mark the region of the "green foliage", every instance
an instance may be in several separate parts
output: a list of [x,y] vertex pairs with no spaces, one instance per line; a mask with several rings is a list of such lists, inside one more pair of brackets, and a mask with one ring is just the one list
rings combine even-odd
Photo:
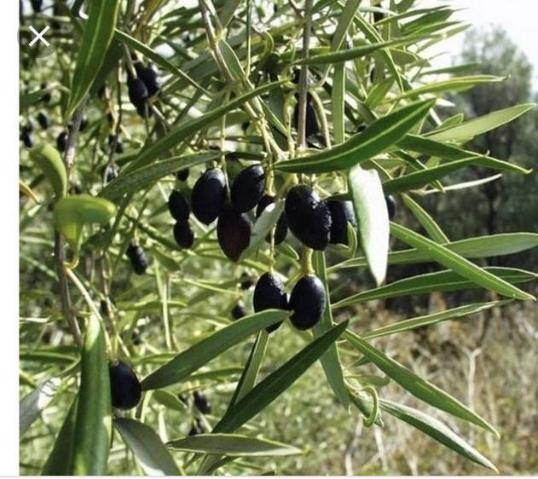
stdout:
[[[31,132],[44,146],[29,151],[21,146],[21,180],[28,197],[21,198],[21,447],[32,451],[32,430],[39,428],[37,418],[55,417],[44,433],[47,451],[35,455],[28,471],[50,474],[163,474],[261,473],[280,465],[297,474],[290,461],[324,456],[319,450],[328,441],[282,434],[282,405],[292,397],[298,419],[314,411],[323,421],[320,435],[333,428],[332,417],[340,417],[339,435],[353,416],[368,428],[385,429],[389,414],[474,463],[495,470],[493,463],[457,432],[464,423],[497,433],[489,419],[383,350],[383,338],[468,319],[470,315],[497,310],[510,301],[535,299],[525,288],[537,277],[526,262],[503,267],[489,259],[530,251],[538,245],[536,232],[515,232],[527,224],[516,219],[502,234],[490,207],[486,227],[466,228],[468,222],[485,223],[482,216],[467,214],[469,199],[481,191],[494,204],[501,174],[516,186],[530,178],[532,144],[517,144],[537,128],[529,97],[529,68],[499,34],[484,42],[498,56],[482,58],[477,41],[465,52],[464,65],[436,71],[427,48],[462,30],[449,6],[417,9],[413,2],[305,1],[302,19],[287,1],[198,1],[187,7],[171,0],[91,3],[88,18],[77,16],[82,2],[56,2],[49,13],[58,42],[50,57],[38,60],[23,51],[21,80],[30,84],[21,95],[21,125],[28,125],[37,112],[46,109],[54,124],[48,131]],[[222,170],[228,191],[242,169],[254,163],[264,167],[265,192],[276,200],[258,212],[235,211],[217,195],[201,199],[240,222],[249,239],[234,263],[223,254],[215,223],[205,224],[192,213],[185,227],[195,237],[191,248],[181,248],[166,202],[176,189],[189,201],[197,180],[208,167]],[[326,209],[325,200],[351,200],[357,223],[332,217],[323,227],[343,227],[345,241],[313,252],[289,232],[283,242],[275,240],[287,216],[286,194],[298,182],[312,188]],[[288,293],[306,275],[317,274],[326,305],[312,331],[297,331],[287,319],[292,312],[272,309],[252,312],[252,283],[268,271],[282,279]],[[362,320],[372,301],[471,290],[490,297],[377,326]],[[112,410],[108,363],[119,359],[133,367],[145,390],[142,401],[131,411]],[[394,400],[390,389],[409,394],[440,413],[441,419]],[[63,159],[52,146],[57,134],[69,131]],[[430,268],[396,275],[397,265]],[[393,221],[387,200],[394,193],[398,207]],[[525,198],[506,202],[510,217]],[[317,392],[304,395],[314,370]],[[73,251],[74,260],[67,263],[64,240]],[[489,92],[498,92],[498,103],[484,101]],[[241,304],[245,318],[231,317]],[[505,95],[507,82],[514,95]],[[457,207],[449,202],[460,195]]]

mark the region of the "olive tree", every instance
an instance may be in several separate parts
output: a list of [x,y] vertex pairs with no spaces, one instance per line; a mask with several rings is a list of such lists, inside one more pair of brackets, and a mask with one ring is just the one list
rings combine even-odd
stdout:
[[[45,56],[36,48],[22,53],[21,138],[21,439],[23,448],[31,447],[31,424],[40,416],[46,419],[53,404],[60,405],[61,421],[48,424],[49,450],[33,464],[46,475],[123,473],[206,474],[249,470],[249,458],[263,456],[272,464],[305,451],[265,434],[259,420],[279,412],[279,398],[318,360],[338,408],[363,417],[365,427],[383,428],[383,418],[394,416],[471,461],[495,471],[493,463],[441,419],[384,397],[379,380],[391,382],[442,414],[477,427],[477,433],[499,435],[494,426],[461,401],[420,376],[380,348],[375,338],[411,331],[516,301],[535,299],[521,287],[536,275],[523,269],[480,267],[475,260],[528,250],[538,244],[536,233],[496,234],[453,241],[421,204],[424,195],[450,195],[452,190],[480,187],[499,175],[527,175],[529,171],[468,142],[511,122],[534,107],[530,104],[515,104],[475,118],[461,114],[444,95],[504,81],[499,75],[466,75],[466,65],[436,70],[428,48],[463,30],[447,4],[425,9],[411,1],[199,1],[187,4],[171,0],[78,0],[22,3],[21,36],[28,35],[31,23],[50,22],[53,52]],[[498,298],[371,328],[360,314],[368,301],[474,288],[492,291]],[[385,281],[391,265],[436,263],[434,272]],[[491,176],[469,183],[451,182],[451,174],[474,166],[491,170]],[[214,410],[203,390],[214,390],[225,407]],[[343,272],[365,279],[360,287],[341,282]],[[421,229],[404,224],[402,209],[415,218]],[[286,337],[297,338],[290,349],[279,347]],[[373,365],[382,376],[360,374]]]

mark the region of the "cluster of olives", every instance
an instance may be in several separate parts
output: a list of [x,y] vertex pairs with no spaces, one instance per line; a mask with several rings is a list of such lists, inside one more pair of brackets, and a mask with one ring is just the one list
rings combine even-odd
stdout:
[[160,87],[158,75],[155,69],[150,65],[144,66],[141,62],[137,61],[134,65],[136,76],[129,72],[127,83],[129,99],[134,106],[139,115],[144,118],[151,116],[152,110],[148,104],[148,99],[152,97],[158,92]]

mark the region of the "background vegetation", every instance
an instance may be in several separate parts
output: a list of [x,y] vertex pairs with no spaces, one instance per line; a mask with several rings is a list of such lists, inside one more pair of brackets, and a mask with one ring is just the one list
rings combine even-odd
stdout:
[[[58,236],[54,234],[54,190],[21,141],[21,316],[20,320],[21,474],[42,473],[74,398],[81,397],[80,359],[85,357],[67,320],[75,321],[85,337],[87,326],[96,317],[109,342],[106,355],[128,361],[141,379],[187,349],[234,322],[230,312],[241,301],[251,315],[253,287],[243,288],[247,279],[254,283],[271,263],[284,278],[289,292],[300,274],[303,248],[289,233],[287,244],[274,249],[262,242],[249,258],[233,263],[222,253],[211,228],[193,221],[197,243],[187,251],[175,244],[166,202],[174,187],[188,194],[208,161],[193,166],[185,183],[172,174],[184,167],[186,155],[215,155],[231,180],[251,161],[262,161],[268,170],[277,162],[311,154],[343,139],[357,138],[374,117],[382,118],[417,99],[438,98],[436,108],[410,132],[419,134],[453,128],[470,119],[533,101],[530,64],[502,30],[469,31],[459,67],[447,73],[431,71],[427,46],[460,31],[449,7],[422,10],[411,0],[376,2],[314,2],[310,56],[320,58],[309,67],[308,90],[317,95],[316,114],[319,133],[309,137],[309,150],[296,149],[295,94],[301,89],[292,81],[301,67],[304,5],[291,2],[213,2],[224,32],[251,84],[229,80],[213,58],[200,8],[207,5],[212,24],[218,25],[209,1],[187,8],[170,1],[121,2],[114,38],[94,79],[71,110],[77,91],[72,81],[86,23],[75,15],[83,2],[55,2],[37,14],[28,2],[21,2],[22,31],[39,21],[53,22],[53,54],[27,50],[21,53],[21,136],[32,122],[31,141],[55,145],[61,132],[76,131],[81,120],[88,120],[84,130],[72,135],[74,160],[64,155],[69,175],[69,193],[101,195],[104,189],[115,192],[130,164],[178,127],[196,124],[194,119],[269,81],[282,80],[281,86],[259,97],[285,126],[288,138],[269,119],[260,129],[248,108],[240,107],[204,124],[148,159],[153,169],[172,158],[172,170],[154,181],[127,187],[114,201],[125,207],[120,222],[86,228],[78,266],[69,273],[59,262]],[[343,368],[347,389],[357,401],[344,408],[319,360],[237,432],[250,438],[264,438],[288,445],[257,458],[247,453],[215,469],[217,474],[483,474],[490,460],[504,474],[536,474],[538,454],[535,369],[538,358],[538,315],[534,302],[505,301],[495,288],[472,287],[452,292],[434,291],[382,298],[367,267],[359,212],[359,235],[349,232],[359,249],[331,245],[324,253],[329,269],[327,280],[332,304],[368,290],[374,299],[332,309],[334,324],[350,319],[349,330],[362,336],[405,319],[446,312],[453,320],[370,340],[375,348],[460,401],[499,430],[501,438],[418,398],[412,384],[402,387],[400,376],[367,362],[346,335],[338,340],[339,362],[331,367]],[[481,161],[395,189],[398,206],[394,222],[435,240],[435,230],[454,241],[520,231],[530,232],[479,245],[470,256],[478,267],[537,269],[537,175],[511,171],[510,164],[532,169],[538,153],[536,109],[522,115],[508,115],[478,136],[445,143],[505,161],[487,169]],[[158,433],[158,445],[145,434],[146,455],[121,433],[116,418],[105,474],[136,474],[175,467],[181,472],[197,473],[201,461],[191,454],[161,444],[187,437],[196,423],[208,433],[227,413],[255,340],[254,334],[168,388],[147,391],[140,406],[131,412],[109,411],[109,416],[135,418]],[[367,425],[372,413],[372,387],[376,396],[438,418],[481,455],[472,462],[382,409],[382,425]],[[447,157],[388,145],[360,165],[378,171],[387,193],[391,181],[425,170],[431,176]],[[257,341],[268,340],[256,383],[269,376],[320,335],[295,331],[288,322],[273,334],[257,333]],[[142,119],[129,102],[126,87],[127,72],[135,58],[155,64],[160,73],[161,89],[151,103],[153,116]],[[334,172],[300,175],[325,197],[346,192],[347,169],[334,168]],[[422,262],[389,263],[386,283],[446,269],[427,255]],[[143,247],[151,263],[145,275],[135,275],[124,250],[132,239]],[[344,111],[339,118],[335,103],[335,70],[345,64]],[[335,28],[343,23],[343,9],[353,9],[340,46],[334,47]],[[277,196],[284,196],[294,174],[275,172]],[[192,400],[193,391],[204,392],[212,411],[203,415]],[[283,152],[281,159],[263,147],[263,127]],[[403,42],[362,54],[357,48],[403,38]],[[119,177],[106,186],[105,171],[118,167]],[[472,304],[473,314],[456,316],[453,309]],[[410,247],[392,236],[391,252]],[[536,295],[535,280],[516,287]],[[346,63],[335,61],[339,52],[352,52]],[[50,123],[43,129],[36,120],[42,111]],[[68,274],[69,310],[66,305],[64,274]],[[406,196],[421,204],[410,208]],[[424,220],[422,207],[435,219]]]

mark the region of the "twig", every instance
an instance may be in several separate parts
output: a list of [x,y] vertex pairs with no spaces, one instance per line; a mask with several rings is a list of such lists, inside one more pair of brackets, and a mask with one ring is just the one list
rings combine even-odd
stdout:
[[[73,312],[66,273],[64,265],[65,261],[65,248],[63,236],[56,232],[54,249],[56,265],[60,289],[60,296],[62,311],[77,345],[82,348],[83,344],[83,339],[81,333],[80,328]],[[82,109],[78,109],[74,114],[71,129],[69,130],[64,158],[68,178],[72,167],[74,163],[76,136],[80,127],[82,116]]]
[[[298,149],[302,149],[306,148],[306,108],[308,88],[308,66],[304,63],[301,68],[299,82],[299,94],[298,117],[298,135],[297,139]],[[303,34],[303,41],[302,50],[304,59],[308,58],[309,52],[312,23],[312,8],[313,0],[305,0],[304,14],[305,22]]]

